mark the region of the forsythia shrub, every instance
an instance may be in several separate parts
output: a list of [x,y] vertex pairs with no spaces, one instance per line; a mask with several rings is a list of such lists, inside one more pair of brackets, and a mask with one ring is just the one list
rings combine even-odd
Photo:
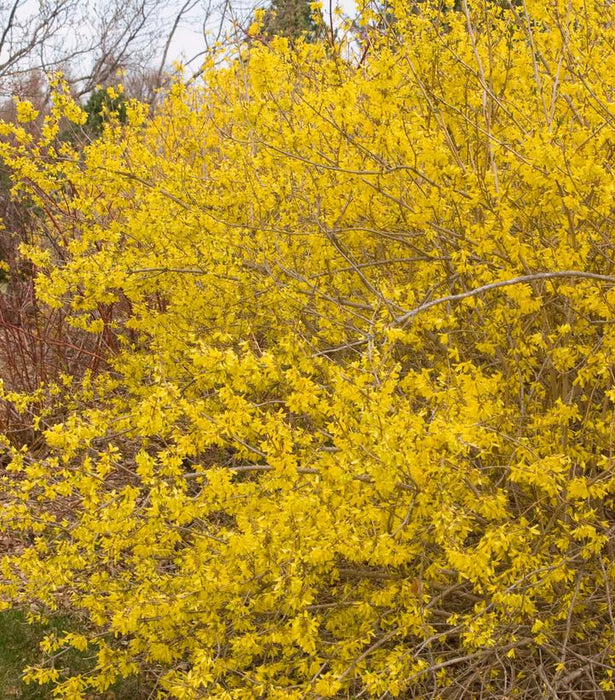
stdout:
[[[5,606],[26,608],[33,619],[62,609],[79,621],[79,631],[43,640],[48,661],[25,674],[66,698],[101,696],[120,678],[139,673],[162,698],[562,697],[571,691],[593,697],[611,689],[615,657],[615,453],[615,174],[615,5],[607,0],[526,0],[523,5],[467,1],[458,12],[448,3],[392,1],[390,27],[385,31],[365,10],[359,60],[343,60],[331,46],[278,39],[244,48],[238,60],[207,64],[199,87],[176,86],[155,115],[127,100],[125,123],[108,121],[102,137],[80,152],[56,138],[66,118],[82,125],[85,115],[60,85],[39,139],[5,124],[1,156],[14,170],[16,188],[44,206],[56,237],[26,252],[38,267],[38,303],[67,310],[75,327],[106,340],[106,363],[78,378],[64,372],[30,396],[4,390],[3,399],[29,418],[46,445],[29,450],[6,442],[0,518],[3,534],[17,544],[2,558],[0,591]],[[63,665],[61,653],[73,647],[84,656],[79,672]]]

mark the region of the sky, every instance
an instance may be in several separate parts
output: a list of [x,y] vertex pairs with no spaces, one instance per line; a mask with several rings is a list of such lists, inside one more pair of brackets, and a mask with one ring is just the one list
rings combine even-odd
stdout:
[[[178,29],[175,34],[169,52],[169,60],[183,62],[190,59],[203,49],[203,36],[202,21],[204,14],[203,5],[195,8]],[[323,15],[328,23],[331,9],[339,6],[345,15],[353,15],[355,10],[355,0],[332,0],[331,4],[328,0],[323,0]],[[244,0],[243,7],[239,6],[236,12],[247,14],[256,6],[266,7],[270,3],[265,1],[250,3]],[[216,16],[212,14],[212,20],[209,24],[209,29],[212,34],[216,31],[219,23]]]
[[[192,6],[173,34],[164,62],[168,68],[174,61],[184,64],[187,75],[198,71],[206,48],[205,34],[209,34],[209,45],[214,43],[219,32],[221,12],[218,8],[224,3],[232,7],[232,15],[226,12],[224,26],[228,32],[233,26],[233,14],[242,27],[246,27],[255,7],[267,7],[272,0],[0,0],[0,98],[10,95],[13,89],[25,90],[19,83],[20,76],[27,76],[29,69],[40,68],[47,74],[59,69],[67,72],[71,79],[87,92],[92,88],[87,81],[93,64],[101,57],[101,50],[109,56],[119,55],[126,37],[133,35],[134,28],[143,14],[147,17],[147,27],[139,32],[125,55],[134,57],[135,66],[148,66],[158,71],[163,60],[165,46],[180,8]],[[339,7],[344,16],[354,16],[355,0],[322,0],[324,19],[328,23],[332,11]]]

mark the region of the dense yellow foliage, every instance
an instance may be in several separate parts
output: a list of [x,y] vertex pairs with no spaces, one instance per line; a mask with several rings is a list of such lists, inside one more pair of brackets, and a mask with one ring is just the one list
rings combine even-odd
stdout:
[[506,10],[480,1],[458,13],[400,1],[394,4],[395,25],[385,31],[365,13],[361,61],[344,60],[326,45],[253,44],[237,61],[207,65],[199,87],[176,87],[151,120],[143,106],[129,103],[127,124],[110,123],[102,137],[80,152],[57,139],[60,117],[81,123],[84,115],[60,88],[39,140],[18,126],[1,147],[21,189],[48,211],[43,226],[54,240],[28,252],[38,267],[37,293],[41,303],[69,309],[75,324],[108,348],[104,368],[75,378],[65,374],[34,396],[4,394],[45,437],[45,450],[6,446],[11,460],[2,479],[1,527],[26,543],[3,559],[1,594],[7,606],[25,605],[34,615],[69,609],[83,630],[43,643],[51,658],[66,647],[81,649],[90,667],[81,673],[63,671],[62,657],[28,673],[33,680],[52,681],[59,697],[99,696],[120,677],[141,673],[161,695],[182,698],[560,697],[568,690],[610,689],[614,662],[615,394],[615,91],[615,6],[606,0],[533,0]]

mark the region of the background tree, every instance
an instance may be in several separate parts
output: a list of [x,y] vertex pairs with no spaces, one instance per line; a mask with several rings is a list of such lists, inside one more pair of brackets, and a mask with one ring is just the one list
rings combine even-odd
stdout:
[[87,119],[84,127],[94,136],[100,136],[105,121],[112,113],[123,124],[126,120],[126,98],[123,93],[115,94],[111,95],[109,89],[99,88],[92,92],[84,108],[87,115]]
[[[169,56],[168,51],[178,30],[185,21],[205,22],[215,8],[202,6],[199,0],[188,0],[181,4],[168,0],[96,0],[86,3],[75,0],[54,0],[48,3],[29,3],[24,0],[0,0],[0,97],[15,94],[16,80],[35,69],[47,73],[62,71],[71,84],[75,95],[87,95],[98,85],[107,85],[120,69],[132,73],[155,70],[160,81]],[[195,46],[195,54],[203,49]]]
[[309,0],[273,0],[270,6],[265,12],[262,31],[265,36],[282,36],[291,39],[296,39],[302,36],[313,42],[324,35],[323,29],[322,14],[321,9],[316,9],[314,3]]

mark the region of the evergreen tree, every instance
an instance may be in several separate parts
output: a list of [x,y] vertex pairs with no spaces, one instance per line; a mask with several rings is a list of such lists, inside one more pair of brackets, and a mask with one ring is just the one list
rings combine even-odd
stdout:
[[126,121],[126,113],[125,98],[123,94],[112,97],[106,88],[97,88],[90,96],[84,108],[87,114],[86,129],[95,137],[100,136],[105,120],[107,120],[110,114],[116,114],[121,123]]
[[305,35],[309,41],[315,41],[322,37],[322,23],[318,22],[312,9],[310,0],[273,0],[265,15],[263,31],[266,37],[283,36],[293,40]]

